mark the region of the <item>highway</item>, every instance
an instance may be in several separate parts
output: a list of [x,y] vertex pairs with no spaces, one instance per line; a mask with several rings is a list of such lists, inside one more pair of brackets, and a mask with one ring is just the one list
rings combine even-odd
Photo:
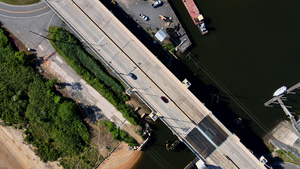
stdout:
[[[99,1],[93,0],[58,0],[44,0],[91,48],[119,77],[122,80],[141,98],[178,137],[183,142],[199,157],[211,165],[219,166],[222,168],[265,168],[240,142],[238,138],[227,130],[199,100],[154,56],[148,49],[107,10]],[[170,101],[166,104],[159,98],[163,95]],[[131,78],[127,73],[134,73],[137,77],[136,81]]]

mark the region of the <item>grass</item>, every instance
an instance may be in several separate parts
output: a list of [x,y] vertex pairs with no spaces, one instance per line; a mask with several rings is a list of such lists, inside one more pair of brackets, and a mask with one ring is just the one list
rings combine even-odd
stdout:
[[64,167],[62,168],[93,168],[104,158],[100,155],[99,151],[96,146],[92,146],[92,144],[90,148],[86,148],[85,152],[76,157],[68,158],[62,158],[60,161],[60,165]]
[[288,155],[295,161],[299,161],[299,160],[292,152],[288,152]]
[[7,3],[5,4],[18,5],[26,5],[33,4],[41,1],[39,0],[0,0],[0,2]]
[[298,165],[300,165],[300,160],[296,158],[297,157],[290,152],[286,152],[282,150],[277,150],[276,152],[278,153],[278,157],[282,159],[284,162],[288,162]]

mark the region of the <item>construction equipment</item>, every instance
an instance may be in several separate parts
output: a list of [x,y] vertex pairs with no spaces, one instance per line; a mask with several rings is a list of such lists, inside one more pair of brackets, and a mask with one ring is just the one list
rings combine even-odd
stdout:
[[164,20],[166,22],[170,22],[172,18],[171,17],[167,17],[161,14],[159,16],[161,20]]

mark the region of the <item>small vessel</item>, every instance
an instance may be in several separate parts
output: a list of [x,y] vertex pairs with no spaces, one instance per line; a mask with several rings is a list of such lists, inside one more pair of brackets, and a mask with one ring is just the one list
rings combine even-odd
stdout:
[[234,132],[237,132],[242,131],[240,130],[244,127],[242,123],[242,118],[239,117],[235,119],[232,124],[231,127]]
[[275,97],[285,93],[287,89],[287,87],[285,86],[283,86],[281,87],[274,92],[273,96],[275,96]]
[[202,14],[201,14],[194,1],[195,0],[182,0],[186,8],[194,23],[199,29],[202,35],[204,35],[208,33],[208,29],[207,31],[204,21],[204,18]]

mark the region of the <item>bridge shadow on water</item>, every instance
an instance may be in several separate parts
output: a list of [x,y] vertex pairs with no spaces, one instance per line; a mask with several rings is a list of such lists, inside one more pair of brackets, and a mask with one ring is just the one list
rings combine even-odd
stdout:
[[[233,133],[234,133],[239,137],[241,142],[259,158],[263,154],[270,161],[277,161],[282,162],[282,160],[277,158],[271,158],[269,149],[267,147],[261,137],[254,133],[249,120],[242,119],[241,123],[236,121],[240,117],[234,112],[235,110],[230,109],[228,105],[231,100],[223,93],[219,91],[219,89],[212,85],[207,85],[202,82],[200,78],[205,77],[207,78],[205,74],[197,75],[190,70],[181,60],[177,60],[173,59],[172,66],[167,68],[181,81],[187,78],[192,84],[189,89],[201,102],[205,104],[207,108],[211,110],[216,117]],[[169,54],[163,50],[161,46],[153,44],[153,38],[136,23],[133,18],[132,18],[124,12],[122,8],[117,5],[113,5],[110,1],[104,1],[100,1],[110,10],[111,10],[116,17],[144,44],[154,55],[158,56],[158,59],[166,66],[169,58]],[[154,137],[146,145],[156,144],[155,133],[154,131]],[[180,149],[186,146],[182,143],[177,147]],[[147,150],[148,145],[143,149]],[[244,96],[235,96],[238,97],[246,97]],[[208,18],[208,23],[211,22]],[[152,126],[156,131],[155,126]]]

